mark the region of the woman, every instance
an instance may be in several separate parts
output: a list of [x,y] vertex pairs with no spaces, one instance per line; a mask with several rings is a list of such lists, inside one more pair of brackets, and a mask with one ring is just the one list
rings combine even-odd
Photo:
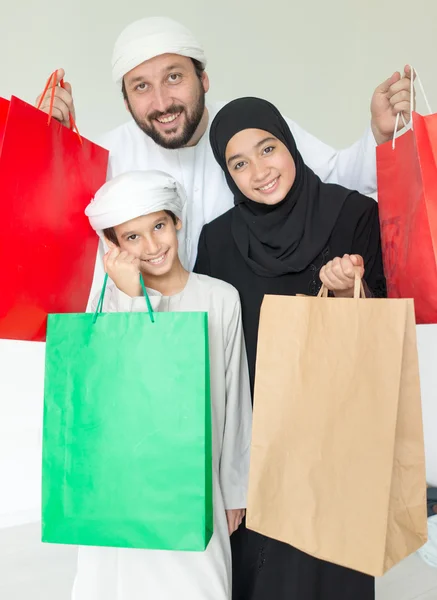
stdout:
[[[303,162],[289,128],[277,109],[266,101],[254,98],[242,98],[227,105],[217,114],[211,126],[210,140],[215,157],[222,168],[234,197],[235,207],[204,227],[201,234],[195,270],[231,283],[240,293],[252,391],[254,382],[256,351],[260,307],[265,294],[289,295],[302,294],[316,295],[323,281],[335,296],[353,296],[354,268],[365,274],[366,291],[368,295],[385,296],[385,284],[382,263],[377,205],[372,199],[333,184],[324,184]],[[374,596],[374,581],[371,577],[311,557],[288,545],[247,530],[244,525],[233,535],[234,600],[372,600]]]

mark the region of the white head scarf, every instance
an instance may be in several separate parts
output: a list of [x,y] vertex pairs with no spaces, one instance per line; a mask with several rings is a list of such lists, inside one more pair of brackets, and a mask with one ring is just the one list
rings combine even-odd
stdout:
[[115,44],[112,59],[112,73],[114,82],[121,86],[124,75],[145,61],[160,55],[168,53],[177,54],[198,60],[205,68],[206,59],[203,49],[188,29],[174,20],[164,17],[152,17],[139,20],[126,27],[119,36]]
[[173,212],[182,222],[182,229],[178,232],[179,244],[179,254],[184,267],[187,263],[187,250],[186,246],[189,241],[186,234],[187,224],[186,214],[187,208],[187,200],[185,192],[181,184],[168,174],[158,170],[136,171],[124,173],[105,183],[97,192],[85,211],[91,226],[103,240],[103,229],[116,226],[138,217],[165,210]]

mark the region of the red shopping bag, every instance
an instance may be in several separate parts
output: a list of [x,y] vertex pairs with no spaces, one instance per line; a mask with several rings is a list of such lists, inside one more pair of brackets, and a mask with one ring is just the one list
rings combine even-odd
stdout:
[[108,151],[79,136],[71,116],[72,129],[68,129],[46,114],[14,96],[10,101],[0,98],[0,181],[2,218],[0,226],[0,253],[2,265],[2,281],[0,299],[0,338],[35,341],[45,341],[47,313],[83,312],[86,308],[92,280],[98,244],[98,240],[84,213],[85,207],[106,178]]
[[389,298],[414,298],[417,324],[437,323],[437,113],[425,116],[412,112],[412,128],[393,142],[389,142],[377,147],[377,162],[378,196],[384,264]]

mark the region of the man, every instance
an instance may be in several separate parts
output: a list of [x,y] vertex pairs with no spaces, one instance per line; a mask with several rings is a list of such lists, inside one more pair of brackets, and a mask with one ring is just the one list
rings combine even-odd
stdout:
[[[110,248],[104,259],[106,271],[111,279],[103,304],[103,312],[135,312],[147,310],[140,283],[141,274],[155,312],[207,312],[211,387],[212,437],[212,471],[214,527],[213,536],[204,552],[188,552],[87,547],[79,549],[78,570],[73,593],[73,600],[173,600],[179,598],[194,600],[231,600],[231,553],[229,536],[240,526],[246,504],[252,414],[247,362],[242,328],[239,296],[235,288],[219,280],[189,272],[183,268],[178,255],[178,238],[183,230],[186,199],[181,186],[170,176],[160,171],[126,172],[106,183],[85,210],[91,225],[101,237],[105,237]],[[172,377],[172,365],[168,364],[168,374]],[[181,435],[186,424],[181,422]],[[132,352],[142,352],[137,346]],[[147,422],[143,429],[147,436]]]
[[[135,21],[121,33],[115,44],[112,61],[113,80],[120,88],[132,120],[103,136],[99,142],[110,150],[109,179],[129,170],[146,169],[159,169],[170,173],[185,187],[189,201],[185,244],[188,258],[185,267],[191,269],[195,262],[198,239],[202,226],[232,207],[232,198],[223,174],[213,157],[207,135],[209,124],[223,104],[205,104],[205,96],[209,88],[209,78],[205,71],[206,59],[203,49],[188,29],[168,18],[154,17]],[[376,89],[372,99],[371,109],[372,115],[371,126],[362,138],[348,149],[337,152],[307,133],[291,120],[287,120],[304,160],[324,181],[338,183],[365,193],[373,193],[376,187],[375,145],[389,140],[395,129],[396,115],[402,111],[407,119],[410,111],[410,70],[406,67],[406,75],[402,78],[396,73]],[[66,89],[56,88],[53,116],[69,127],[69,112],[75,113],[70,84],[66,84]],[[49,111],[49,89],[42,105],[42,110]],[[65,73],[59,70],[58,79]]]

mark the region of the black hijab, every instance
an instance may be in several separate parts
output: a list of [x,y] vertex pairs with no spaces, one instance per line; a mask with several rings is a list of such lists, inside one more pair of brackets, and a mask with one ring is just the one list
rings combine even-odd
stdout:
[[[246,97],[232,101],[220,110],[211,124],[210,141],[215,158],[225,173],[228,185],[233,193],[236,207],[232,219],[232,234],[239,250],[246,262],[254,272],[261,276],[274,277],[305,270],[325,248],[334,228],[346,198],[353,192],[336,185],[324,184],[304,163],[288,125],[277,109],[270,103],[262,99]],[[228,171],[225,155],[227,144],[236,133],[249,128],[265,130],[285,144],[293,158],[296,166],[296,176],[293,186],[281,202],[272,206],[251,201],[240,191]]]

